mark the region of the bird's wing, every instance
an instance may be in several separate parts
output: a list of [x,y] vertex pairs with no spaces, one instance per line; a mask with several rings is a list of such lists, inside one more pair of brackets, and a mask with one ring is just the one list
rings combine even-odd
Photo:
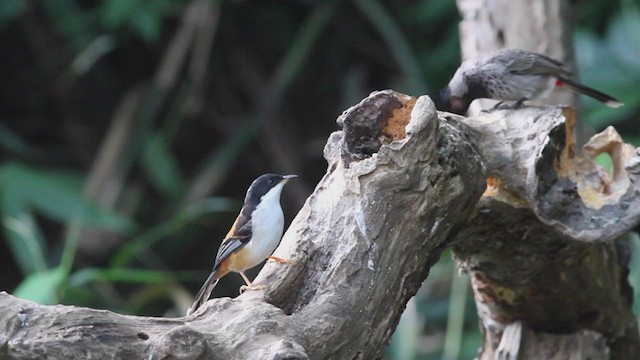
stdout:
[[251,215],[253,211],[250,207],[244,206],[219,248],[217,253],[215,263],[213,269],[217,269],[221,263],[231,255],[243,247],[251,238],[252,229],[251,228]]
[[221,264],[225,260],[232,254],[236,252],[240,249],[245,246],[250,239],[249,237],[241,238],[234,237],[232,238],[226,238],[222,243],[218,251],[213,269],[215,271]]
[[496,60],[497,60],[503,63],[511,73],[522,75],[571,75],[571,73],[562,62],[547,56],[522,50],[512,49],[507,49],[496,52]]

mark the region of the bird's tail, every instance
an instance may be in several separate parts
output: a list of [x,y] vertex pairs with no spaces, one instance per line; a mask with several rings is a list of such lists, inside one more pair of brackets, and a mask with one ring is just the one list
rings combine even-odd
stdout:
[[558,76],[558,80],[563,84],[558,85],[565,85],[571,89],[577,92],[591,97],[605,104],[610,107],[616,108],[625,104],[616,99],[611,96],[594,89],[570,79]]
[[219,277],[217,275],[218,271],[213,271],[209,276],[195,297],[194,301],[187,311],[186,315],[188,316],[194,312],[206,302],[209,298],[212,291],[219,281]]

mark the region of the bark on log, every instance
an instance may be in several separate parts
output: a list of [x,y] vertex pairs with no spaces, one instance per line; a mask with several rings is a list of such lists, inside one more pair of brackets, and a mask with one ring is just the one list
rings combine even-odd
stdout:
[[[138,317],[70,306],[43,306],[0,293],[0,358],[231,359],[371,359],[380,357],[408,299],[413,296],[444,248],[451,245],[463,270],[470,272],[485,338],[479,359],[587,359],[640,359],[638,328],[630,310],[631,290],[627,282],[629,253],[613,239],[639,222],[640,160],[637,150],[623,144],[612,128],[595,137],[579,155],[570,134],[574,122],[572,110],[552,107],[493,112],[476,118],[438,117],[431,101],[386,91],[375,93],[341,115],[338,121],[345,130],[332,133],[324,150],[330,168],[291,225],[275,255],[298,261],[292,267],[267,263],[254,283],[270,285],[265,292],[248,292],[234,299],[212,299],[191,317],[172,319]],[[603,150],[610,153],[615,163],[611,176],[593,165],[592,157]],[[486,174],[490,175],[489,187],[482,196]]]
[[254,283],[269,283],[267,292],[248,292],[234,299],[213,299],[190,317],[171,319],[125,316],[106,311],[68,306],[42,306],[1,293],[0,301],[0,358],[40,359],[107,358],[128,359],[371,359],[380,357],[406,303],[415,293],[451,237],[453,231],[468,219],[484,188],[484,171],[479,156],[455,123],[439,119],[429,97],[414,98],[388,91],[375,93],[341,115],[339,121],[345,129],[331,134],[325,149],[329,170],[288,229],[275,255],[295,259],[297,263],[291,266],[267,264]]
[[[457,236],[454,242],[454,254],[462,269],[470,273],[485,341],[478,359],[513,358],[539,359],[640,359],[640,342],[636,320],[631,311],[632,292],[627,280],[629,255],[624,243],[616,243],[615,239],[638,224],[640,217],[640,157],[637,149],[624,143],[612,127],[595,136],[588,142],[582,154],[577,154],[571,129],[575,122],[574,112],[568,108],[524,108],[518,111],[498,111],[464,120],[470,137],[481,153],[490,177],[490,185],[478,204],[479,212]],[[612,175],[596,167],[592,159],[600,152],[608,152],[614,161]],[[578,343],[584,350],[576,351]]]

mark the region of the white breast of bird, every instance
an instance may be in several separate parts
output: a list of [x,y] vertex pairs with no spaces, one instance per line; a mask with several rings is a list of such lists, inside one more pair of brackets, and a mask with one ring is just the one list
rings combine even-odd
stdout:
[[257,206],[252,215],[252,240],[245,246],[250,258],[247,261],[249,268],[256,266],[270,256],[278,245],[283,233],[284,221],[283,211],[280,205],[280,196],[284,183],[277,185],[264,195],[260,202]]

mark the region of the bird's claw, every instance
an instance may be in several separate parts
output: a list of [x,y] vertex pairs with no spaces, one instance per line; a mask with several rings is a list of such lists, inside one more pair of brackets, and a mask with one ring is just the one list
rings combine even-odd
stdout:
[[497,110],[515,110],[520,108],[527,99],[523,98],[513,103],[505,103],[504,101],[500,101],[489,110],[484,110],[481,112],[489,112]]
[[504,105],[504,101],[500,101],[494,105],[491,109],[487,110],[482,110],[482,112],[488,112],[501,109]]
[[248,290],[251,291],[255,291],[264,290],[266,287],[266,285],[242,285],[239,289],[240,294],[241,294]]
[[279,264],[292,265],[296,264],[296,261],[291,259],[286,259],[273,256],[269,256],[267,262],[274,262]]

